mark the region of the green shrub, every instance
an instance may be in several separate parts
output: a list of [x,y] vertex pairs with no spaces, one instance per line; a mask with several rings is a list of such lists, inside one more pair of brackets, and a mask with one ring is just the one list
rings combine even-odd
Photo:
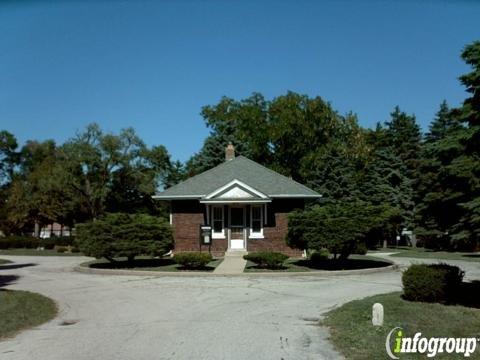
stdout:
[[326,249],[321,249],[319,250],[314,252],[310,255],[310,259],[309,259],[313,264],[322,262],[329,259],[329,255],[330,255],[329,251]]
[[42,247],[45,249],[50,250],[54,248],[56,244],[54,238],[43,238],[45,239],[40,239],[39,243],[40,247]]
[[37,238],[30,236],[22,236],[14,235],[0,239],[0,249],[21,248],[36,248],[40,246],[40,242]]
[[276,252],[264,251],[259,252],[255,252],[244,256],[244,260],[250,261],[256,264],[258,268],[273,269],[278,269],[282,268],[284,263],[289,257],[281,253]]
[[4,238],[0,238],[0,249],[7,249],[11,248],[12,243],[10,239],[6,237]]
[[358,243],[357,243],[356,247],[353,253],[359,255],[366,255],[368,250],[366,244],[364,242],[360,242]]
[[80,249],[78,247],[74,246],[71,248],[71,252],[74,253],[79,253],[80,251]]
[[68,247],[62,246],[57,246],[56,249],[57,253],[64,253],[68,251]]
[[452,301],[459,290],[465,273],[458,267],[445,264],[416,264],[411,266],[402,274],[402,281],[404,293],[403,295],[405,299],[413,301],[432,302],[438,302],[443,303]]
[[55,245],[60,246],[74,246],[75,244],[75,238],[72,236],[55,236],[55,237],[50,238],[54,240]]
[[165,220],[157,217],[141,214],[135,214],[115,213],[85,224],[78,224],[76,228],[76,242],[81,252],[88,256],[92,256],[96,258],[105,258],[113,262],[115,258],[122,257],[127,257],[128,261],[133,261],[136,256],[144,255],[153,256],[163,255],[173,247],[173,237],[170,224]]
[[192,252],[185,252],[183,253],[178,253],[174,255],[173,260],[184,268],[187,269],[200,269],[205,268],[208,263],[212,261],[212,257],[210,253]]

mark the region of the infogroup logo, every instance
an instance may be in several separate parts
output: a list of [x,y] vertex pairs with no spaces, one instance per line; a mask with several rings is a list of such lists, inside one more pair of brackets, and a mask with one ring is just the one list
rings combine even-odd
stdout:
[[[396,327],[391,330],[387,336],[385,345],[388,356],[392,359],[400,359],[400,354],[409,353],[413,353],[426,354],[427,357],[431,358],[440,353],[446,353],[451,354],[455,353],[469,358],[473,352],[474,353],[477,346],[478,339],[474,337],[468,338],[458,338],[436,337],[427,338],[422,336],[420,332],[415,333],[413,337],[405,337],[401,327]],[[394,336],[394,340],[392,345],[392,336]]]

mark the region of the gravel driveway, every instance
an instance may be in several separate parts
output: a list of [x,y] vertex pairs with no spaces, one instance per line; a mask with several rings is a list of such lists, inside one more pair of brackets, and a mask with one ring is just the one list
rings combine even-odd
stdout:
[[13,274],[21,277],[7,288],[36,291],[52,298],[59,304],[59,316],[45,325],[24,332],[15,337],[0,342],[0,358],[5,360],[18,359],[62,359],[134,360],[179,359],[335,359],[341,358],[328,341],[328,330],[317,325],[322,313],[345,302],[370,295],[400,290],[400,271],[393,271],[373,274],[317,277],[300,276],[271,278],[250,276],[246,277],[162,277],[91,275],[73,272],[73,266],[88,259],[79,257],[37,257],[1,256],[19,265],[26,264],[32,265],[1,271],[2,275]]

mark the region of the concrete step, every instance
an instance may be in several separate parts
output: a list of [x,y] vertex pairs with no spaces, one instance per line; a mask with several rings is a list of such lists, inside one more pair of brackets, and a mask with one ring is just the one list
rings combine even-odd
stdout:
[[225,257],[243,257],[243,256],[248,254],[248,252],[243,250],[230,250],[225,252]]

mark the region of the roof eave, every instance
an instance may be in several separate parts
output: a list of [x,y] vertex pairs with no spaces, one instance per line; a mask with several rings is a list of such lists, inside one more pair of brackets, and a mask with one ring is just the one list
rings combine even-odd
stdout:
[[163,195],[159,194],[157,195],[153,195],[152,198],[156,200],[197,200],[202,198],[206,195]]

